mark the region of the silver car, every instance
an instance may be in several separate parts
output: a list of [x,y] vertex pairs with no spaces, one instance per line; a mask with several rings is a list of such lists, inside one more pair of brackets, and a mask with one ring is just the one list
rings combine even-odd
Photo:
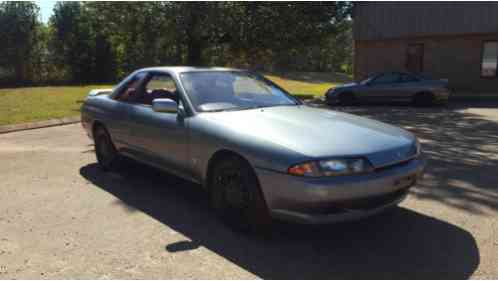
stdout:
[[400,203],[423,173],[424,163],[419,142],[414,135],[402,129],[376,121],[348,114],[307,106],[280,87],[260,75],[248,71],[222,68],[158,67],[138,70],[127,77],[113,89],[92,90],[82,106],[82,125],[94,141],[98,163],[103,170],[115,169],[122,155],[164,170],[198,184],[208,192],[213,207],[221,217],[231,224],[248,228],[266,228],[274,218],[303,223],[327,223],[362,218],[381,212]]
[[351,105],[357,102],[410,102],[418,106],[426,106],[436,104],[444,104],[448,101],[450,94],[447,81],[443,80],[433,80],[423,76],[406,73],[393,72],[391,73],[384,73],[372,76],[360,82],[342,85],[328,90],[325,95],[327,104],[332,105],[338,103],[342,105]]

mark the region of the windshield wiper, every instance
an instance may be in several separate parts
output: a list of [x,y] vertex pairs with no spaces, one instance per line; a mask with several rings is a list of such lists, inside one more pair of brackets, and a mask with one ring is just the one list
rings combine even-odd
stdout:
[[239,110],[242,108],[238,107],[232,107],[228,108],[215,109],[209,110],[205,110],[202,112],[217,112],[232,111]]
[[206,110],[202,112],[220,112],[231,111],[246,110],[263,108],[281,106],[296,106],[299,104],[276,104],[274,105],[260,105],[241,107],[233,107],[220,109]]
[[264,107],[271,107],[286,106],[297,106],[300,104],[273,104],[275,105],[270,105]]

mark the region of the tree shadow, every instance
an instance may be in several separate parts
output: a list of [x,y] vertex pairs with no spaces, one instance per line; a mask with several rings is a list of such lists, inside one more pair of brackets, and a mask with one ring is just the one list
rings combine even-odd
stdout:
[[469,112],[462,109],[471,108],[472,104],[453,104],[447,107],[417,108],[406,106],[381,106],[375,105],[348,107],[336,107],[335,110],[356,114],[399,126],[411,131],[421,139],[423,150],[428,157],[425,179],[419,183],[412,193],[422,199],[433,200],[476,214],[495,214],[498,209],[498,150],[498,122],[491,119],[487,116]]
[[295,225],[277,222],[272,236],[265,239],[250,235],[245,235],[232,231],[221,223],[210,210],[206,194],[196,185],[132,161],[124,161],[118,173],[103,173],[95,163],[80,168],[80,174],[94,184],[90,187],[97,187],[115,196],[118,203],[127,206],[125,212],[143,212],[172,229],[186,236],[189,240],[181,241],[167,245],[157,245],[172,253],[191,250],[203,246],[248,271],[262,278],[269,279],[407,279],[459,279],[468,278],[476,269],[479,264],[479,252],[473,236],[465,230],[447,223],[404,208],[397,208],[388,213],[357,222],[320,226]]

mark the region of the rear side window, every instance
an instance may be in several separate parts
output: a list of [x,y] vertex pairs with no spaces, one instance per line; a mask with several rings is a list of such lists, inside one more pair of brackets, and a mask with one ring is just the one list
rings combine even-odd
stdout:
[[481,67],[481,76],[484,77],[497,77],[498,55],[498,41],[492,41],[488,42],[484,42],[483,47],[483,51]]
[[117,100],[124,101],[129,101],[138,93],[139,89],[139,87],[146,76],[146,75],[147,74],[142,72],[135,75],[125,84],[116,98]]
[[405,83],[413,82],[417,82],[418,80],[417,78],[411,75],[407,74],[401,74],[400,82]]
[[397,73],[387,73],[389,74],[384,74],[377,77],[373,82],[375,84],[386,84],[395,83],[399,81],[400,75]]

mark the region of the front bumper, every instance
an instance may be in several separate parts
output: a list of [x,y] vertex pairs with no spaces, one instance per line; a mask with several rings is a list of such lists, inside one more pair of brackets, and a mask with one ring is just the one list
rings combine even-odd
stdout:
[[448,102],[451,94],[450,90],[446,89],[442,89],[444,90],[437,91],[435,92],[434,97],[434,102],[437,104],[444,104]]
[[370,174],[335,177],[311,178],[294,176],[264,169],[256,169],[261,188],[272,217],[278,219],[300,223],[319,224],[353,220],[374,215],[398,204],[406,197],[409,188],[415,184],[417,180],[422,177],[425,164],[425,160],[421,157],[407,162],[380,169]]

